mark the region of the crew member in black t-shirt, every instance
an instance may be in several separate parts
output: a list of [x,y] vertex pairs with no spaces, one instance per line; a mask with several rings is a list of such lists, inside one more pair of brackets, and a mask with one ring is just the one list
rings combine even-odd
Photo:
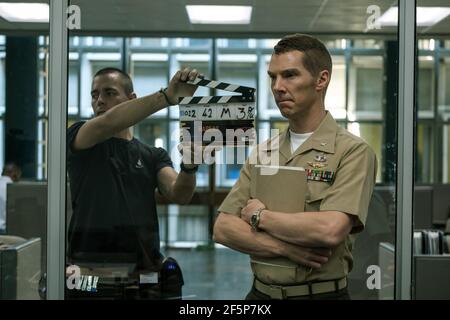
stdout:
[[97,72],[93,78],[91,94],[91,102],[95,117],[89,120],[75,123],[68,130],[68,170],[71,190],[73,211],[68,234],[68,262],[75,264],[92,264],[96,266],[106,263],[136,263],[135,271],[144,270],[157,271],[161,263],[159,230],[154,192],[156,188],[169,200],[178,204],[189,204],[194,192],[196,182],[195,173],[197,169],[197,164],[182,164],[179,175],[173,168],[172,162],[165,149],[148,146],[133,137],[130,127],[160,110],[176,103],[179,97],[193,95],[197,87],[185,82],[199,76],[198,71],[187,68],[176,72],[166,89],[140,98],[136,97],[130,77],[120,69],[106,68]]

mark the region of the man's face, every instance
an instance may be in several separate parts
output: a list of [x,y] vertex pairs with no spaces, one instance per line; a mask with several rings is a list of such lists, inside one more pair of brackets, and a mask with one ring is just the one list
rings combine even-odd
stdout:
[[279,54],[272,55],[268,70],[268,74],[271,80],[271,89],[278,107],[282,115],[289,119],[294,119],[306,113],[317,101],[317,99],[321,99],[321,91],[317,90],[317,77],[315,77],[303,66],[303,53],[295,50]]
[[8,176],[10,177],[13,182],[16,182],[20,180],[22,173],[20,169],[14,168],[6,168],[4,171],[3,175]]
[[95,116],[99,116],[113,107],[121,103],[133,98],[133,94],[127,95],[123,86],[121,76],[117,73],[110,73],[97,76],[93,79],[91,93],[91,103]]

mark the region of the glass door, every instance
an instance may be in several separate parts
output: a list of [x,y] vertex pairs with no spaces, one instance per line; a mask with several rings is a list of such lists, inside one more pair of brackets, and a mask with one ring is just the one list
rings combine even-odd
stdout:
[[[257,98],[256,128],[261,142],[270,137],[271,130],[286,131],[289,123],[279,110],[273,95],[268,71],[274,46],[281,38],[295,31],[312,36],[324,44],[332,60],[331,81],[324,99],[325,109],[345,136],[368,149],[375,158],[372,169],[377,166],[377,171],[365,186],[355,184],[351,174],[344,183],[353,190],[341,195],[362,204],[356,209],[339,207],[337,201],[326,206],[328,211],[338,211],[355,222],[340,243],[329,265],[314,273],[314,280],[333,280],[336,276],[347,279],[349,296],[354,299],[395,299],[399,280],[395,253],[398,243],[399,211],[404,209],[397,201],[404,184],[398,176],[402,167],[399,156],[403,154],[399,147],[403,143],[399,119],[405,118],[399,108],[400,85],[399,62],[403,61],[402,40],[396,13],[392,13],[400,4],[396,1],[368,1],[359,3],[335,0],[307,5],[302,2],[294,4],[287,0],[275,4],[255,3],[250,24],[225,25],[213,23],[201,24],[190,22],[184,5],[176,4],[169,7],[165,1],[139,2],[139,8],[124,0],[115,2],[113,6],[101,6],[100,2],[71,1],[73,16],[69,30],[65,56],[68,67],[60,70],[67,80],[67,102],[64,109],[67,122],[60,133],[63,137],[70,134],[70,127],[95,118],[92,105],[95,93],[93,81],[97,72],[107,67],[120,69],[134,81],[134,91],[140,97],[165,87],[175,71],[184,66],[194,67],[213,80],[255,87]],[[189,205],[181,206],[155,195],[157,218],[152,234],[158,235],[152,245],[162,257],[174,257],[183,271],[185,282],[182,299],[243,299],[253,283],[253,275],[248,255],[213,243],[212,228],[218,208],[239,177],[242,163],[216,163],[212,169],[206,165],[200,166],[197,176],[197,192]],[[74,155],[70,155],[61,175],[68,180],[59,183],[63,191],[68,183],[67,201],[70,208],[63,230],[67,233],[67,250],[59,258],[68,257],[64,262],[64,285],[59,278],[53,282],[58,287],[64,286],[66,298],[131,298],[135,292],[125,296],[115,285],[130,288],[129,280],[134,278],[134,285],[152,285],[159,278],[158,270],[140,270],[136,260],[111,247],[116,231],[131,242],[138,241],[135,228],[139,224],[128,221],[109,220],[105,212],[88,216],[78,208],[83,192],[93,187],[76,182],[91,164],[87,160],[80,168],[80,176],[73,175]],[[181,159],[175,149],[178,143],[179,111],[176,105],[147,117],[131,128],[132,136],[148,146],[165,149],[178,173]],[[429,105],[446,99],[444,93],[435,97],[423,97],[423,130],[422,172],[437,174],[438,167],[428,169],[426,165],[437,162],[436,157],[427,155],[428,145],[426,141],[433,140],[437,129],[430,121],[433,110]],[[431,79],[435,79],[435,71],[429,71],[436,59],[429,62],[429,52],[424,57],[422,67]],[[113,202],[118,197],[99,192],[89,198],[93,201]],[[333,196],[328,186],[319,185],[322,200]],[[195,95],[224,94],[201,87]],[[96,233],[96,242],[87,241],[86,232]],[[364,168],[355,163],[353,170],[355,178]],[[76,12],[82,15],[81,24],[77,29]],[[173,14],[178,18],[167,22],[167,13]],[[65,147],[69,155],[72,151],[70,142]],[[427,82],[423,85],[436,86],[436,81]],[[335,167],[335,173],[338,180],[340,167]],[[261,13],[271,12],[270,19]],[[115,288],[112,293],[104,288]],[[439,67],[445,72],[445,63]],[[127,206],[125,199],[120,205]]]

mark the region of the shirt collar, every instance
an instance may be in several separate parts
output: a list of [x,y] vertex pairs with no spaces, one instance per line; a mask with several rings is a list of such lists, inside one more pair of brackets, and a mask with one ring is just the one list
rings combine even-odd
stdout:
[[[332,154],[335,154],[335,143],[338,126],[331,113],[327,111],[325,116],[319,126],[307,140],[295,151],[293,155],[291,153],[289,129],[284,130],[277,136],[271,139],[261,147],[268,152],[279,150],[280,153],[288,159],[309,151],[312,149]],[[278,141],[276,141],[276,137],[280,137]]]

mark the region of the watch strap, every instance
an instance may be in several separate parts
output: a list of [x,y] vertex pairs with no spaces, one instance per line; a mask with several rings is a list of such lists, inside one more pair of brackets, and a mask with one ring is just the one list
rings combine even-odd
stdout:
[[190,174],[196,173],[197,172],[199,167],[198,165],[192,168],[186,168],[183,162],[181,162],[180,166],[180,170],[183,172]]

